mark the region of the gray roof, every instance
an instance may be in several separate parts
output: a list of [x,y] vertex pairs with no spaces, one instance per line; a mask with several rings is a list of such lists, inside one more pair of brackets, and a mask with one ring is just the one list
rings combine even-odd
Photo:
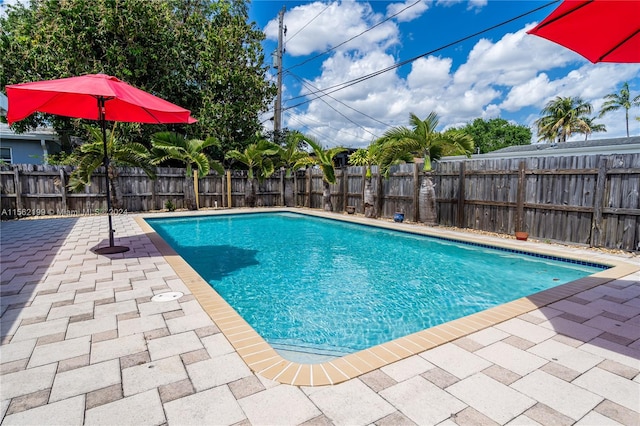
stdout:
[[551,150],[556,151],[568,149],[577,149],[603,147],[611,148],[613,146],[640,144],[640,136],[634,136],[627,138],[619,138],[579,141],[555,143],[539,143],[527,145],[513,146],[508,147],[491,152],[494,153],[499,154],[506,153],[525,153],[545,151]]

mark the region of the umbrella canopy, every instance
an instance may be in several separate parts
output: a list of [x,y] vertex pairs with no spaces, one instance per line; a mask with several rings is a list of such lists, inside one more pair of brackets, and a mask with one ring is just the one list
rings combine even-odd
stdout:
[[76,118],[100,120],[100,110],[97,106],[97,99],[104,98],[104,120],[111,121],[145,123],[192,123],[197,121],[190,116],[190,111],[134,87],[114,77],[102,74],[86,75],[61,79],[11,85],[6,86],[9,105],[7,119],[10,124],[23,119],[35,112],[41,112]]
[[[48,113],[58,115],[99,121],[102,129],[105,169],[109,166],[106,141],[106,121],[134,122],[139,123],[193,123],[197,121],[190,116],[190,111],[134,87],[114,77],[102,74],[95,74],[52,80],[10,85],[6,86],[8,101],[7,121],[11,124],[23,119],[36,112]],[[106,192],[109,227],[109,246],[94,250],[101,254],[121,253],[127,251],[128,247],[114,245],[114,233],[111,214],[110,185],[108,173],[105,173]]]
[[564,2],[539,24],[527,32],[559,44],[583,56],[593,63],[604,62],[627,63],[640,63],[640,1],[634,0],[564,0]]

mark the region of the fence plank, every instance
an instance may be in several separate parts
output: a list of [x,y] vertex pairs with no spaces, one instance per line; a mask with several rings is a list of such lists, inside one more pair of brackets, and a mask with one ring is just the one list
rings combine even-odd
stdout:
[[599,164],[593,208],[592,231],[591,246],[596,247],[600,246],[602,237],[602,211],[606,182],[605,180],[606,176],[607,162],[605,158],[601,158]]

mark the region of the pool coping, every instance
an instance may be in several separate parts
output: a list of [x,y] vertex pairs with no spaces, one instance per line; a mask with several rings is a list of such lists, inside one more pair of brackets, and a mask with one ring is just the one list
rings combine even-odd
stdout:
[[[459,232],[416,224],[397,223],[337,213],[332,213],[304,208],[256,208],[252,209],[226,209],[164,214],[145,214],[135,217],[136,222],[150,239],[159,251],[251,370],[264,377],[281,383],[299,386],[313,386],[334,385],[359,376],[392,363],[548,305],[640,270],[640,266],[612,258],[586,259],[573,253],[562,252],[562,247],[510,239],[492,239],[488,242],[486,236]],[[234,214],[249,214],[262,212],[290,212],[430,236],[465,242],[469,242],[549,256],[607,265],[611,268],[571,282],[439,325],[354,353],[333,360],[315,364],[303,364],[287,360],[277,353],[211,286],[155,232],[145,219],[152,218]]]

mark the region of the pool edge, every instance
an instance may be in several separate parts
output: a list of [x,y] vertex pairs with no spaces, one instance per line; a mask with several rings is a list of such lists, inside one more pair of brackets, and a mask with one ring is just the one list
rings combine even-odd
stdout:
[[[155,232],[145,219],[164,217],[157,214],[145,214],[134,218],[136,222],[181,279],[198,302],[235,349],[238,354],[252,371],[266,378],[281,383],[299,386],[317,386],[337,384],[422,352],[567,298],[579,293],[625,276],[640,270],[640,266],[614,259],[588,259],[589,262],[605,264],[611,268],[583,278],[464,317],[427,329],[327,362],[316,364],[301,364],[284,359],[182,258]],[[307,209],[289,208],[237,209],[197,212],[190,212],[187,216],[273,212],[292,212],[432,236],[437,236],[460,241],[470,241],[529,252],[542,253],[539,244],[508,240],[487,242],[487,237],[464,234],[464,238],[453,231],[425,227],[414,224],[399,224]],[[548,246],[545,251],[562,258],[585,260],[574,254],[563,253],[557,247]],[[172,214],[166,217],[183,216]]]

